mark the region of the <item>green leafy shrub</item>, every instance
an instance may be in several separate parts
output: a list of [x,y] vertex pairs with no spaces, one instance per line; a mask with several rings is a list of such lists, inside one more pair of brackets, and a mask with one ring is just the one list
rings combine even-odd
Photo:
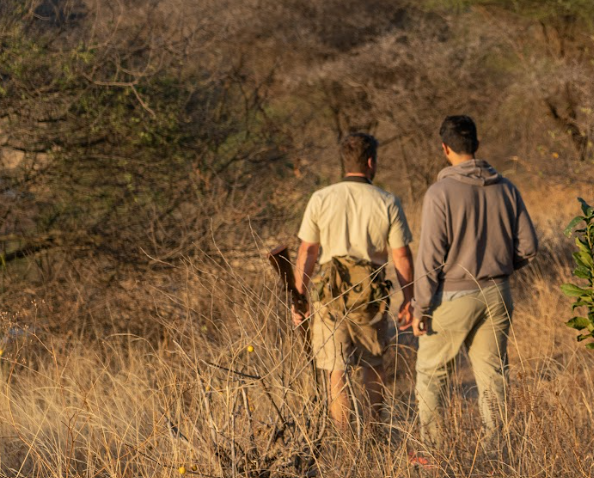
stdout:
[[[586,287],[568,283],[561,286],[562,291],[568,296],[576,299],[571,309],[584,308],[588,312],[583,316],[575,316],[565,324],[582,332],[577,338],[578,341],[594,338],[594,207],[590,206],[583,199],[579,198],[583,215],[576,216],[569,224],[565,230],[565,234],[569,237],[574,234],[578,251],[573,254],[576,267],[573,273],[575,277],[585,280],[589,283]],[[585,345],[589,349],[594,349],[594,341]]]

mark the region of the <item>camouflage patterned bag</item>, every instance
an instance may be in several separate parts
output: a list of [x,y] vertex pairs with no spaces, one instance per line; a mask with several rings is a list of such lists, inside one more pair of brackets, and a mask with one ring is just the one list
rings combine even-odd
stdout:
[[392,285],[390,281],[386,281],[384,268],[380,268],[368,261],[347,256],[338,256],[322,266],[319,275],[312,281],[313,289],[313,300],[320,302],[328,307],[331,311],[343,314],[367,312],[371,318],[379,312],[384,312],[389,306],[389,291]]

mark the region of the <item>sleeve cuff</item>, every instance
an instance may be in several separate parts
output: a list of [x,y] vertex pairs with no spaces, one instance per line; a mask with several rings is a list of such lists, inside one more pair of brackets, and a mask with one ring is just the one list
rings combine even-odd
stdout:
[[320,243],[320,241],[319,237],[309,236],[308,234],[304,233],[300,233],[299,232],[298,237],[301,241],[309,243],[316,244]]
[[430,307],[424,307],[420,306],[415,298],[412,299],[413,312],[413,316],[418,319],[422,318],[423,317],[431,317],[433,312],[432,308]]

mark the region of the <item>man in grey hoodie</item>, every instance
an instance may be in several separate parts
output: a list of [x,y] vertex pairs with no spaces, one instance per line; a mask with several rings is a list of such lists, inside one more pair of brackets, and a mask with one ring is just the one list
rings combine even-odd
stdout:
[[448,116],[440,128],[443,152],[451,165],[440,172],[437,182],[428,189],[423,202],[421,237],[415,265],[416,274],[413,331],[419,338],[416,388],[422,437],[425,441],[440,446],[443,441],[443,425],[440,410],[448,376],[451,372],[457,355],[463,345],[467,348],[479,392],[479,405],[487,436],[496,437],[504,416],[507,375],[507,341],[513,307],[508,277],[535,257],[538,245],[534,227],[518,190],[510,181],[502,177],[485,161],[474,158],[479,145],[475,123],[469,116]]

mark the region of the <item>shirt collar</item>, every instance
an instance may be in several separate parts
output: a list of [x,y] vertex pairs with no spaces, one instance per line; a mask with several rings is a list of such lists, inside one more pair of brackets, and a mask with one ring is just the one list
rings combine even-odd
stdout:
[[368,177],[358,176],[345,176],[342,180],[342,182],[351,182],[367,184],[372,185],[372,181],[367,178]]

